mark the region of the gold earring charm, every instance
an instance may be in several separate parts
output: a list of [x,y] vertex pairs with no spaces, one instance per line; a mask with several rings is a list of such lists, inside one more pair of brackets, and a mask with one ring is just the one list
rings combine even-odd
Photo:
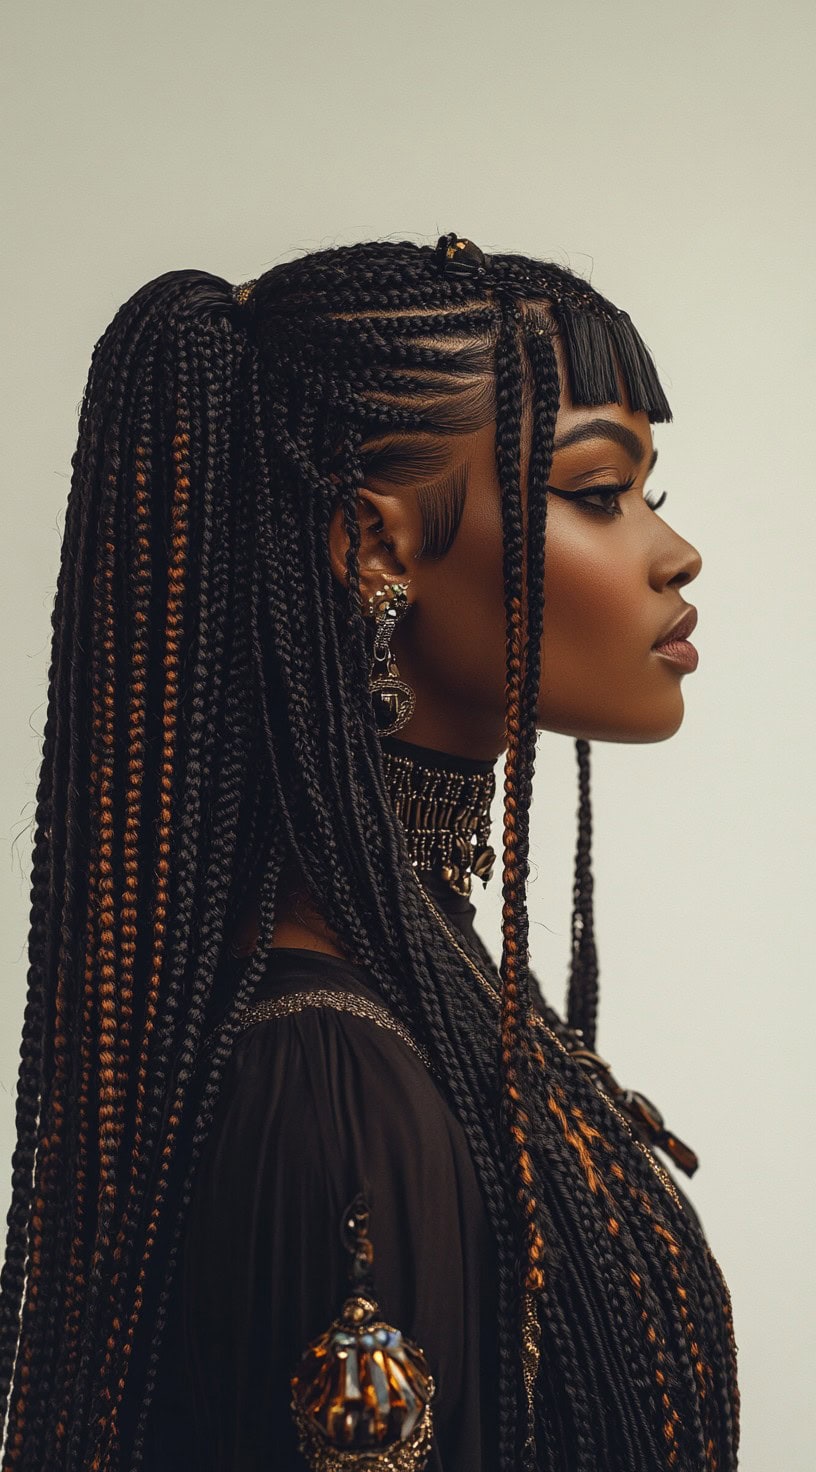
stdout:
[[375,711],[381,735],[392,735],[406,724],[414,712],[416,703],[415,692],[402,678],[390,647],[391,640],[395,627],[408,610],[407,582],[389,582],[369,597],[369,613],[377,619],[375,633],[369,686],[375,705]]
[[298,1435],[299,1448],[310,1470],[321,1472],[424,1472],[432,1450],[435,1383],[427,1358],[419,1345],[383,1319],[373,1287],[373,1243],[368,1235],[369,1209],[362,1193],[349,1206],[342,1232],[344,1244],[352,1254],[350,1269],[352,1292],[328,1330],[309,1344],[291,1380],[291,1409]]

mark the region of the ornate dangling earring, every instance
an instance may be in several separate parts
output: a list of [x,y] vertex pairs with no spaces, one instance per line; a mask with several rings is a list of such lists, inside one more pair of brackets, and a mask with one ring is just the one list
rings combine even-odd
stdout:
[[[414,712],[416,703],[415,692],[401,677],[394,657],[390,650],[390,643],[395,627],[408,610],[407,582],[388,582],[369,597],[369,613],[377,619],[369,684],[369,690],[373,697],[378,724],[381,735],[392,735],[406,724]],[[381,719],[381,711],[385,717],[385,725]]]
[[342,1241],[352,1256],[350,1266],[352,1292],[328,1330],[309,1344],[291,1380],[291,1409],[298,1434],[299,1448],[309,1468],[321,1472],[423,1472],[431,1455],[433,1436],[432,1403],[436,1394],[435,1382],[423,1349],[382,1318],[373,1284],[373,1244],[368,1234],[369,1208],[362,1193],[350,1205],[343,1224]]

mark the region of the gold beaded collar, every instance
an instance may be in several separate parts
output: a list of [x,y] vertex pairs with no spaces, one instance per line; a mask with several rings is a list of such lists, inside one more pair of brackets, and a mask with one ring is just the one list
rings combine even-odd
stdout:
[[497,856],[488,842],[490,830],[490,809],[495,790],[495,762],[449,755],[392,737],[381,737],[384,769],[396,812],[405,834],[413,863],[418,875],[433,874],[444,880],[457,895],[470,895],[473,873],[487,885]]

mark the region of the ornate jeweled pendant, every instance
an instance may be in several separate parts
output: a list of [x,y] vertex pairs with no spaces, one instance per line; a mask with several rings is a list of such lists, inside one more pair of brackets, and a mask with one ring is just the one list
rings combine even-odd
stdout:
[[313,1472],[423,1472],[430,1454],[433,1433],[431,1405],[436,1387],[423,1350],[383,1319],[371,1285],[373,1250],[368,1235],[368,1208],[359,1196],[344,1215],[344,1238],[353,1255],[351,1276],[358,1286],[328,1329],[308,1346],[291,1381],[291,1407],[299,1439],[299,1449]]
[[416,703],[415,691],[400,677],[396,665],[390,661],[387,672],[372,679],[369,684],[370,692],[381,705],[383,720],[377,715],[378,724],[381,735],[392,735],[409,721],[414,711]]

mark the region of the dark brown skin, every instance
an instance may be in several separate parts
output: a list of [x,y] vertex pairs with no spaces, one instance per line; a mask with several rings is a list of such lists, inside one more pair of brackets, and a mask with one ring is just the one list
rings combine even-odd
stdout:
[[[576,428],[601,420],[629,429],[638,439],[641,452],[634,456],[605,431],[554,452],[549,485],[567,491],[625,483],[635,474],[634,486],[618,498],[621,516],[549,495],[547,516],[544,625],[538,727],[584,739],[629,742],[662,741],[675,733],[683,719],[682,669],[651,649],[689,606],[681,591],[701,571],[701,555],[644,501],[653,450],[651,426],[645,412],[633,413],[628,403],[576,408],[564,383],[553,445]],[[468,487],[461,524],[452,548],[441,561],[416,560],[422,530],[412,489],[367,485],[359,493],[361,593],[365,602],[388,579],[408,582],[409,608],[391,643],[400,673],[417,694],[414,717],[398,732],[400,738],[453,754],[498,760],[504,747],[505,636],[500,499],[494,454],[494,424],[474,434],[451,439],[452,462],[468,461]],[[300,946],[343,955],[321,918],[303,897],[290,896],[281,909],[272,945]],[[334,575],[345,582],[346,537],[339,507],[330,524],[329,543]],[[257,915],[252,908],[239,929],[242,948],[257,938]],[[522,500],[526,509],[526,465],[522,465]]]

